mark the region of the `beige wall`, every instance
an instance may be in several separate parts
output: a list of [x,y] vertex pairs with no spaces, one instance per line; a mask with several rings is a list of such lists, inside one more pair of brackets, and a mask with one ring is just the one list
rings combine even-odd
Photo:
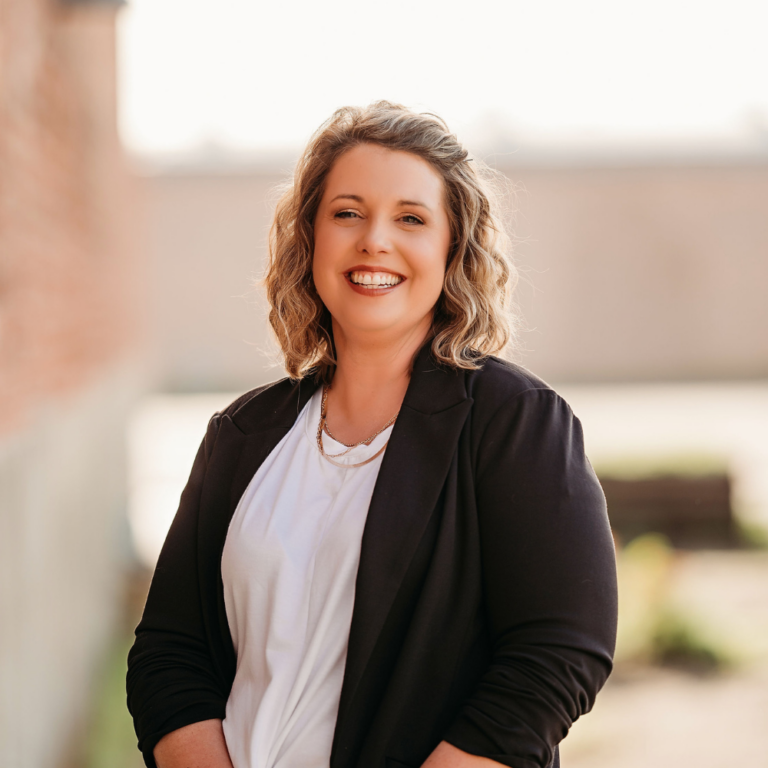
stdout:
[[151,329],[150,342],[158,383],[164,388],[186,390],[246,389],[282,375],[282,369],[270,370],[259,350],[269,345],[264,304],[253,283],[263,266],[271,210],[266,198],[280,177],[271,173],[216,175],[153,175],[142,178],[143,203],[147,213],[147,252],[150,274],[149,285],[148,324]]
[[528,326],[526,364],[551,379],[581,381],[610,380],[724,379],[768,376],[768,163],[757,166],[578,168],[567,170],[528,170],[509,174],[527,190],[519,196],[518,235],[530,239],[519,246],[519,258],[536,290],[521,284],[520,296]]
[[[528,330],[523,336],[522,362],[550,381],[736,379],[768,376],[768,165],[767,161],[645,164],[637,159],[621,168],[599,163],[505,169],[517,191],[514,231],[519,239],[517,258],[523,276],[517,294]],[[143,188],[149,215],[148,250],[154,272],[150,316],[159,378],[168,387],[186,389],[245,388],[278,375],[264,368],[257,346],[268,342],[261,296],[250,291],[250,278],[262,268],[270,209],[266,196],[283,175],[263,167],[217,168],[215,164],[204,170],[190,166],[144,175]]]

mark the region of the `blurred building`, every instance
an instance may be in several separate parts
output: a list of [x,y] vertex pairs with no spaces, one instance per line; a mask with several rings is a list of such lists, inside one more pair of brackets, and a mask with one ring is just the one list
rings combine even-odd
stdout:
[[6,0],[0,5],[0,615],[0,765],[16,768],[50,768],[79,751],[89,698],[89,686],[120,607],[121,574],[126,565],[124,522],[124,419],[139,387],[134,343],[137,337],[135,303],[138,268],[132,243],[134,207],[131,180],[125,169],[116,131],[115,22],[118,1]]
[[[511,183],[511,203],[516,212],[509,225],[517,239],[517,261],[522,273],[517,295],[527,329],[522,335],[521,362],[549,381],[560,383],[738,380],[768,377],[768,153],[758,148],[741,153],[716,148],[706,153],[599,155],[530,153],[502,156],[498,166]],[[149,304],[158,379],[165,388],[180,390],[245,389],[283,374],[266,366],[260,349],[270,349],[262,294],[251,284],[262,268],[275,188],[291,172],[291,158],[249,160],[210,150],[176,162],[149,166],[141,181],[148,211],[153,297]]]

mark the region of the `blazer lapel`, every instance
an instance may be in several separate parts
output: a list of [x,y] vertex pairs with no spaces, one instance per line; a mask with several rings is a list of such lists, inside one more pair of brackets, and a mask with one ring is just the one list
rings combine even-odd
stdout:
[[[227,624],[220,565],[221,556],[230,522],[241,497],[259,467],[290,429],[302,409],[318,386],[311,378],[295,382],[283,380],[257,391],[259,408],[253,408],[249,399],[231,412],[223,414],[214,446],[200,503],[198,542],[198,570],[201,587],[201,599],[209,605],[205,615],[219,615],[218,626],[208,628],[210,641],[218,651],[215,658],[220,658],[223,679],[232,680],[235,672],[235,656]],[[210,584],[217,584],[215,595],[205,587]],[[214,598],[215,606],[209,603]]]
[[283,380],[259,395],[263,400],[258,410],[249,408],[247,403],[233,414],[234,425],[246,435],[237,463],[237,467],[230,487],[229,518],[231,518],[239,501],[257,470],[272,451],[293,426],[299,414],[316,390],[319,384],[310,377],[294,382]]
[[344,715],[353,705],[361,679],[370,661],[375,645],[402,581],[434,509],[457,447],[459,437],[473,401],[466,393],[464,372],[436,366],[430,355],[430,343],[426,343],[417,356],[409,385],[378,474],[364,531],[344,681],[341,697],[337,735],[344,724]]

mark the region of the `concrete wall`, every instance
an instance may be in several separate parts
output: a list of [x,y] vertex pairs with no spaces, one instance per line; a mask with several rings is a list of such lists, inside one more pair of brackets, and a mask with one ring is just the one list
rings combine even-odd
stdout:
[[125,519],[124,422],[138,385],[134,374],[124,367],[115,367],[109,374],[65,398],[55,398],[41,405],[23,430],[0,442],[0,601],[0,765],[10,768],[57,768],[65,764],[80,765],[94,672],[102,663],[104,651],[122,609],[123,577],[129,562],[129,540]]
[[[768,163],[765,159],[647,162],[640,157],[627,164],[546,162],[502,169],[517,190],[512,228],[518,240],[516,259],[523,275],[517,294],[528,331],[523,334],[520,361],[547,379],[572,382],[734,379],[768,377],[768,300]],[[270,192],[286,175],[270,165],[192,164],[145,173],[142,181],[149,222],[148,245],[153,274],[153,298],[149,304],[158,377],[165,387],[183,389],[244,389],[280,374],[266,367],[258,348],[270,346],[262,294],[252,289],[252,277],[261,272],[271,211]]]

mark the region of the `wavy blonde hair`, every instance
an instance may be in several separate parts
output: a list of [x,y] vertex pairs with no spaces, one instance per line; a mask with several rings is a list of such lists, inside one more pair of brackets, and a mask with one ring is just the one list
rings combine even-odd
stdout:
[[477,369],[479,357],[504,351],[515,337],[516,324],[511,308],[511,293],[517,274],[510,258],[510,242],[503,227],[489,170],[472,159],[441,119],[431,114],[420,114],[396,104],[381,100],[365,108],[345,107],[336,111],[313,135],[294,170],[293,178],[278,201],[270,233],[267,267],[263,281],[270,306],[269,320],[280,347],[287,373],[297,380],[312,373],[329,384],[336,362],[330,314],[318,295],[312,279],[315,216],[324,191],[325,180],[335,161],[346,151],[360,144],[371,144],[398,151],[409,152],[427,161],[442,177],[452,236],[442,293],[436,303],[430,332],[432,354],[438,362],[458,368]]

